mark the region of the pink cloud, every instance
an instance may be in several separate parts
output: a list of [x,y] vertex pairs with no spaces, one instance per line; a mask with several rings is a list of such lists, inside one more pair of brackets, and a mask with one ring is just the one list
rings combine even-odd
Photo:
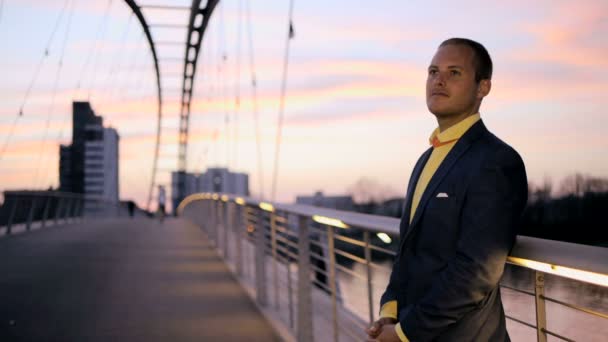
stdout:
[[521,29],[524,34],[532,35],[536,40],[534,45],[523,50],[515,50],[511,56],[512,59],[520,61],[547,62],[583,67],[608,67],[608,61],[605,57],[608,53],[608,46],[591,40],[604,36],[608,26],[606,19],[606,13],[608,13],[608,3],[599,1],[582,4],[573,2],[562,2],[558,4],[551,3],[549,14],[544,21],[521,25]]

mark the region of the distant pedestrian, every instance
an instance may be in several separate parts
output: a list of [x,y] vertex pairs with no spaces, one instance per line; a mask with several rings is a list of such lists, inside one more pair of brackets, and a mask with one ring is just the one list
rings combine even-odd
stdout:
[[129,205],[128,206],[129,215],[132,219],[134,216],[135,203],[134,202],[130,200],[127,205]]
[[160,185],[158,187],[158,213],[160,222],[163,223],[165,214],[166,213],[165,208],[166,194],[164,186]]

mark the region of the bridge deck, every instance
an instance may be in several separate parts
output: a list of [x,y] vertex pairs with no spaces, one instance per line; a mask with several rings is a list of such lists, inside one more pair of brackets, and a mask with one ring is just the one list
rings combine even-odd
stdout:
[[210,248],[208,240],[196,226],[178,219],[168,219],[161,225],[156,221],[138,218],[107,220],[55,227],[14,236],[0,238],[0,341],[234,341],[238,340],[259,341],[280,340],[220,259]]

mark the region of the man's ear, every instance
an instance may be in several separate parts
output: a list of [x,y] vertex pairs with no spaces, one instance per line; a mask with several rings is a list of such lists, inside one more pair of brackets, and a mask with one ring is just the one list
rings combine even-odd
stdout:
[[482,79],[484,80],[480,80],[478,88],[477,95],[478,99],[482,99],[490,93],[491,87],[491,80],[489,79]]

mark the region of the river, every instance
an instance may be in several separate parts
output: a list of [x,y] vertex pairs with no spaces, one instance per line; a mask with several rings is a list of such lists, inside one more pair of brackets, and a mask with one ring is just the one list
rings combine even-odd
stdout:
[[[547,318],[547,329],[573,340],[578,341],[608,341],[608,319],[598,317],[583,313],[555,303],[547,302],[546,306]],[[547,297],[608,315],[608,288],[578,282],[568,279],[550,275],[545,276],[545,293]],[[368,320],[368,306],[367,285],[366,281],[344,272],[338,272],[340,290],[344,300],[343,304],[363,319]],[[535,325],[535,304],[534,297],[502,287],[501,293],[506,314],[531,324]],[[503,284],[534,293],[534,273],[527,269],[511,265],[507,265],[502,281]],[[382,262],[383,270],[372,268],[373,294],[374,312],[378,311],[379,299],[388,281],[390,269],[390,262]],[[536,330],[511,320],[507,319],[507,326],[511,339],[515,342],[536,342]],[[356,263],[350,267],[357,274],[366,275],[365,265]],[[549,335],[548,341],[561,341]]]

